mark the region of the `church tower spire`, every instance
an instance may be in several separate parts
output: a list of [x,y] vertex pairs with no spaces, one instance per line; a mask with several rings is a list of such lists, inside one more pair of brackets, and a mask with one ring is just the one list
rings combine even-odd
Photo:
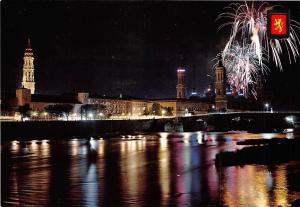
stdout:
[[24,61],[23,68],[23,72],[22,87],[25,88],[30,89],[32,95],[33,94],[35,93],[35,89],[34,72],[34,66],[33,62],[34,60],[31,44],[29,37],[27,43],[27,49],[26,47],[23,59]]
[[177,99],[184,99],[186,98],[185,93],[186,88],[185,87],[185,69],[181,68],[178,68],[177,71],[177,84],[176,89],[177,95]]
[[30,38],[28,38],[27,41],[27,49],[31,49],[31,45]]
[[227,102],[225,85],[226,83],[226,70],[223,64],[221,54],[219,54],[218,57],[218,62],[215,69],[215,82],[216,98],[215,96],[216,109],[219,110],[227,109]]

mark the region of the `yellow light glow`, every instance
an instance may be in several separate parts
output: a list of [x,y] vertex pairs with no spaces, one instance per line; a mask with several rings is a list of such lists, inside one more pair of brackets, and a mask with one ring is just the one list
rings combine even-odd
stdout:
[[36,140],[32,140],[31,143],[30,147],[32,150],[36,150],[38,147],[37,141]]
[[13,151],[18,150],[19,146],[19,144],[18,146],[19,142],[15,140],[16,141],[13,141],[11,142],[12,146],[12,150],[15,150]]

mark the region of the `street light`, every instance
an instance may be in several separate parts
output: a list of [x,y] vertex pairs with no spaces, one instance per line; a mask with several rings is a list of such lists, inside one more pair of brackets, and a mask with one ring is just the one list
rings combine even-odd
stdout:
[[81,118],[77,116],[79,115],[75,112],[72,114],[71,115],[72,119],[75,120],[78,118]]
[[188,114],[188,108],[185,108],[185,116],[188,116],[189,112]]
[[270,110],[269,109],[269,104],[267,102],[265,105],[266,111]]
[[293,124],[294,124],[294,117],[292,116],[288,116],[286,117],[285,118],[286,122]]

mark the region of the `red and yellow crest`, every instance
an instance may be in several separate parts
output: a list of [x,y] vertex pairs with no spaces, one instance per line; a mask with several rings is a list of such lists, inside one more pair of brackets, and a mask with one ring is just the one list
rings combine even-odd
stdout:
[[273,11],[268,14],[268,32],[269,38],[275,39],[286,38],[289,36],[289,12],[275,12]]

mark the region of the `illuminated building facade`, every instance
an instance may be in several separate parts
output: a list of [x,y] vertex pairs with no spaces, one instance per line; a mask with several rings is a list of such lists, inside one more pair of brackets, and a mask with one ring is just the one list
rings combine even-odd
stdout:
[[107,114],[117,116],[125,115],[129,115],[130,111],[129,107],[129,103],[128,100],[119,99],[113,98],[107,98],[99,96],[89,96],[86,100],[85,102],[80,102],[83,104],[103,105]]
[[[206,113],[213,103],[206,99],[191,100],[185,99],[180,100],[176,99],[170,99],[148,100],[141,99],[123,98],[104,97],[102,96],[89,95],[86,92],[82,100],[83,93],[78,93],[78,101],[82,104],[100,104],[105,106],[106,113],[115,116],[126,116],[137,117],[147,115],[151,115],[152,111],[153,104],[159,104],[162,111],[166,111],[169,108],[173,116],[184,116],[188,114],[201,114]],[[84,100],[84,102],[79,101]]]
[[185,69],[181,68],[178,68],[177,71],[177,82],[176,91],[177,93],[176,98],[178,99],[182,99],[186,98],[185,93],[186,88],[185,87]]
[[130,104],[131,114],[135,116],[140,116],[144,114],[145,112],[149,110],[149,102],[151,101],[145,100],[131,100]]
[[28,45],[25,51],[24,60],[23,73],[22,88],[17,89],[16,92],[15,97],[10,100],[11,112],[18,113],[18,107],[28,103],[30,109],[38,113],[43,112],[47,106],[52,105],[68,104],[73,106],[72,113],[76,116],[81,113],[81,106],[86,104],[99,105],[104,106],[104,113],[110,117],[120,117],[135,118],[142,116],[154,115],[152,108],[154,107],[153,104],[158,104],[161,109],[160,114],[162,116],[181,116],[201,114],[206,113],[215,105],[216,110],[227,109],[227,101],[225,93],[225,69],[220,58],[216,71],[216,82],[215,86],[216,90],[216,96],[215,101],[210,98],[205,98],[195,97],[188,99],[186,98],[185,75],[185,69],[178,67],[177,72],[176,98],[156,100],[143,99],[119,97],[113,97],[94,95],[84,92],[79,92],[68,97],[64,95],[59,96],[55,95],[50,95],[34,94],[35,90],[34,67],[33,63],[34,59],[30,41],[28,38]]
[[30,108],[34,111],[39,112],[43,112],[47,106],[52,105],[58,105],[67,104],[72,105],[74,109],[73,108],[74,113],[76,109],[76,105],[80,105],[80,101],[79,103],[75,98],[71,97],[62,96],[56,95],[49,95],[33,94],[32,95],[30,90],[25,88],[20,88],[16,90],[16,97],[15,104],[17,107],[22,106],[26,104],[28,104]]
[[28,44],[23,58],[24,62],[23,67],[23,72],[22,87],[28,89],[30,89],[31,94],[34,94],[35,92],[35,88],[34,69],[34,62],[33,64],[34,58],[31,46],[30,39],[28,39]]
[[146,110],[148,110],[148,105],[149,101],[147,100],[142,100],[130,98],[124,98],[118,97],[120,98],[112,97],[107,97],[95,95],[89,95],[89,93],[78,93],[78,101],[83,104],[99,104],[105,106],[105,110],[107,114],[109,114],[113,116],[139,116],[143,115]]
[[204,98],[203,99],[193,100],[185,99],[181,100],[175,99],[153,100],[152,103],[159,103],[162,108],[167,109],[165,108],[169,108],[172,110],[172,114],[175,116],[179,116],[194,115],[207,113],[207,112],[211,105],[213,105],[210,101]]
[[17,104],[18,106],[22,106],[23,105],[31,102],[31,93],[30,89],[24,88],[19,88],[21,89],[17,89],[16,92],[16,96]]

